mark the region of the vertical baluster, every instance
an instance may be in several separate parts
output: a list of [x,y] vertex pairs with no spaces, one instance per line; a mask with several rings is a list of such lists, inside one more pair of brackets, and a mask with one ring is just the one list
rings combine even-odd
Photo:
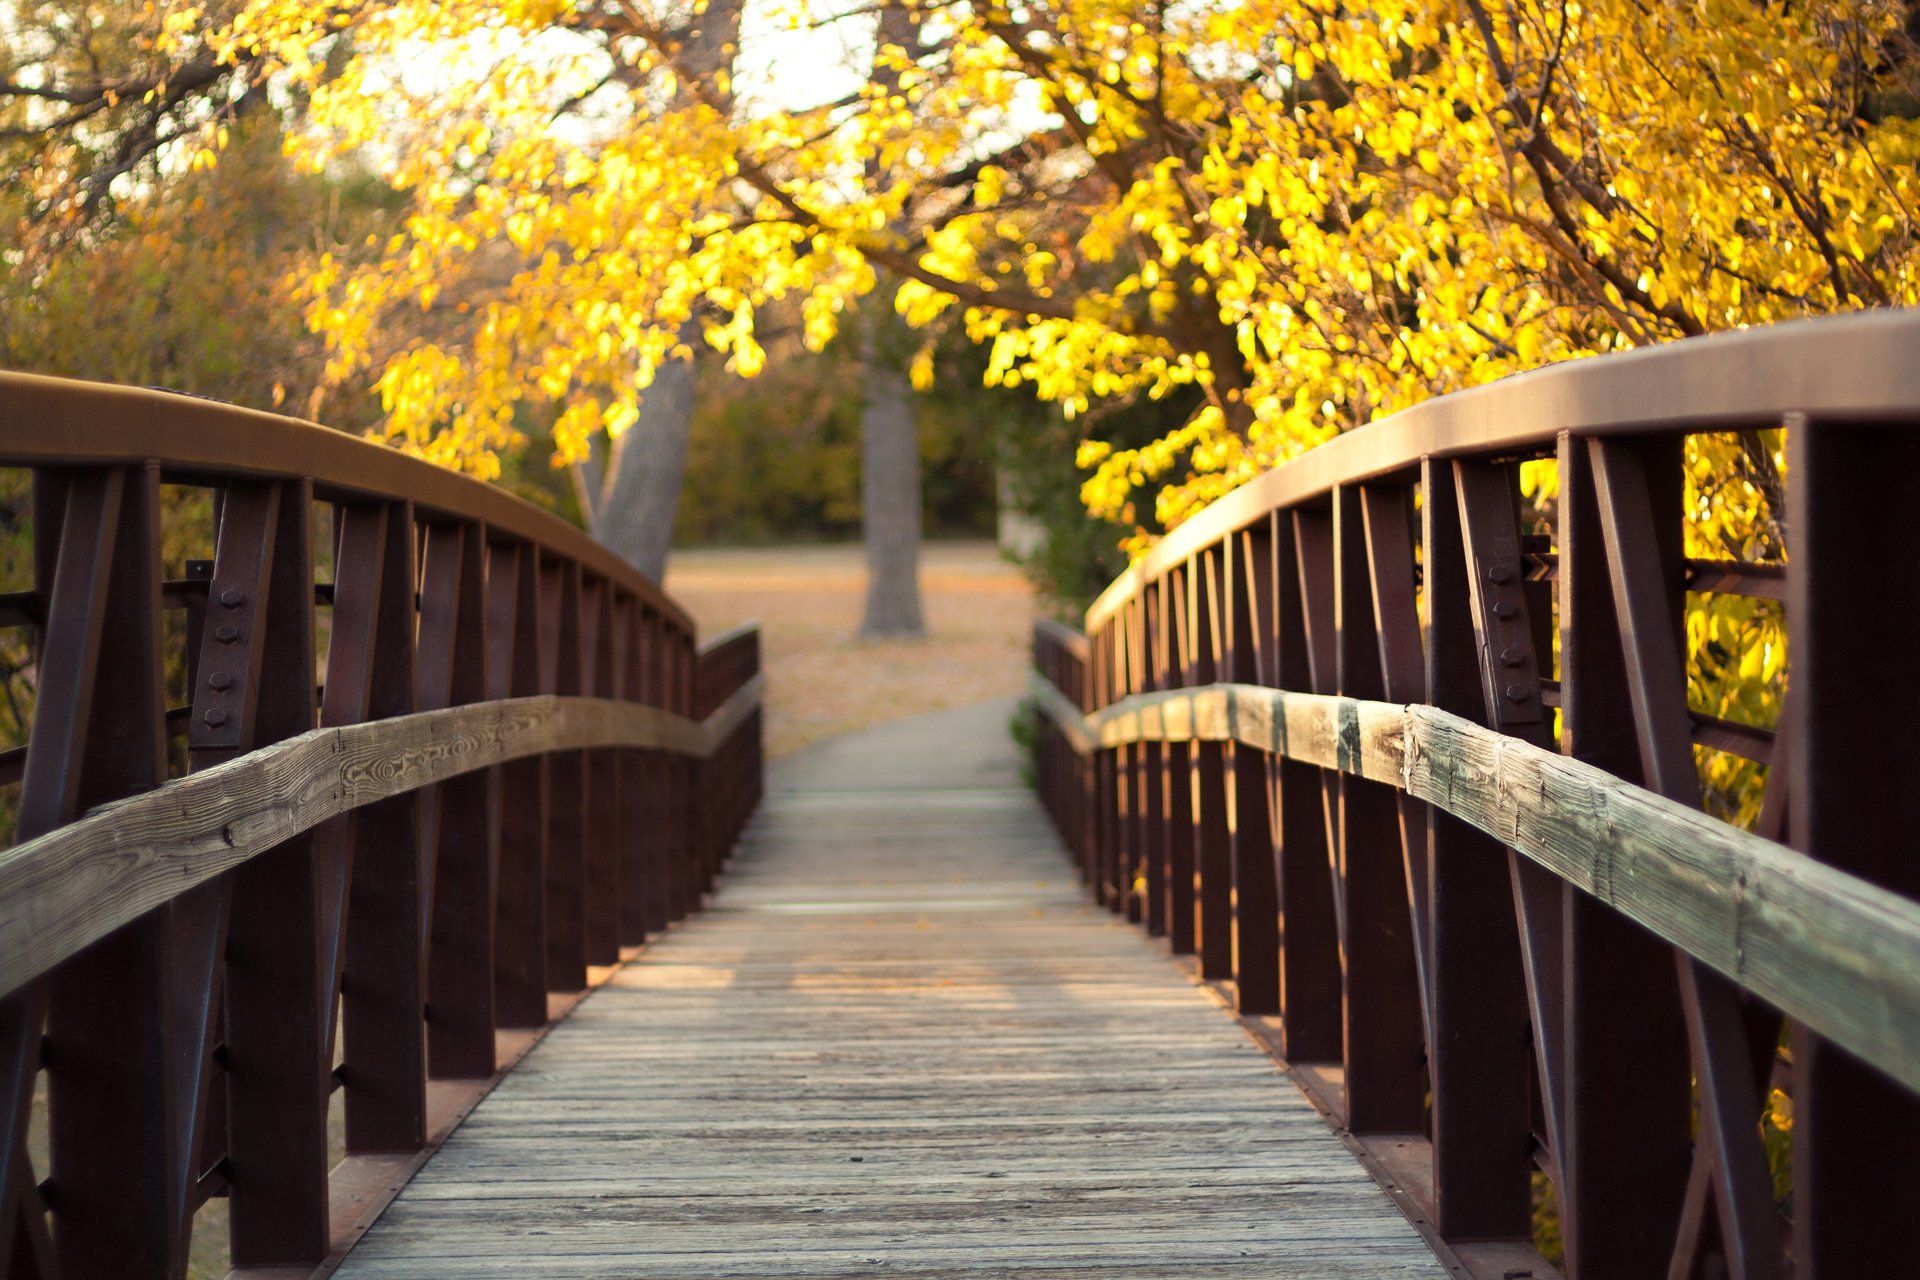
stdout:
[[[1232,940],[1232,839],[1229,823],[1225,745],[1218,742],[1197,742],[1190,748],[1194,764],[1194,815],[1197,912],[1196,937],[1200,976],[1207,979],[1230,979],[1233,975]],[[1198,688],[1223,679],[1226,549],[1215,545],[1196,554],[1191,563],[1195,578],[1188,603],[1193,616],[1190,634],[1194,640],[1189,682]]]
[[[1401,704],[1421,702],[1425,695],[1425,668],[1416,592],[1412,491],[1407,487],[1369,485],[1360,487],[1360,507],[1365,539],[1372,612],[1385,700]],[[1403,792],[1396,795],[1404,889],[1409,904],[1419,1004],[1424,1026],[1428,1008],[1428,958],[1430,951],[1427,923],[1426,805]]]
[[[1106,862],[1111,845],[1110,819],[1110,752],[1096,745],[1089,758],[1093,798],[1087,880],[1095,903],[1103,905],[1108,901],[1110,878],[1106,870]],[[1089,634],[1089,709],[1097,710],[1106,705],[1107,653],[1105,626]]]
[[[216,1155],[224,1160],[236,1250],[302,1265],[325,1254],[328,1237],[324,1120],[331,1079],[324,1038],[313,838],[303,835],[172,902],[174,932],[176,1041],[198,1077],[174,1104],[193,1116],[179,1126],[189,1190]],[[190,679],[190,765],[196,771],[311,729],[315,719],[310,485],[301,481],[232,485],[220,506],[217,556],[210,573],[208,606]],[[223,1000],[228,1073],[214,1089],[213,1048],[220,1035]],[[184,1229],[201,1198],[191,1193],[179,1207]],[[229,928],[230,912],[243,917],[238,929]],[[190,952],[192,977],[179,972]]]
[[[1192,955],[1196,944],[1195,861],[1196,840],[1194,799],[1195,765],[1192,743],[1168,743],[1165,749],[1167,779],[1165,796],[1167,879],[1167,935],[1172,955]],[[1166,609],[1172,639],[1167,674],[1169,687],[1191,687],[1195,657],[1192,561],[1171,567],[1165,577],[1169,584]]]
[[[698,762],[674,752],[670,757],[671,784],[667,796],[671,816],[672,848],[679,894],[676,917],[680,919],[698,910],[706,889],[701,853],[697,803],[699,783]],[[670,625],[665,634],[666,643],[664,651],[667,707],[676,714],[691,718],[695,715],[693,692],[693,637]]]
[[[1093,887],[1092,852],[1096,821],[1093,752],[1077,754],[1074,761],[1076,841],[1072,852],[1083,884],[1091,891]],[[1083,650],[1075,657],[1069,689],[1071,701],[1084,714],[1092,708],[1090,665],[1092,636],[1083,637]]]
[[[1559,1199],[1570,1259],[1594,1274],[1654,1274],[1668,1265],[1685,1186],[1689,1096],[1685,1034],[1671,953],[1642,929],[1575,891],[1562,887],[1564,940],[1563,1085]],[[1628,681],[1628,657],[1605,545],[1605,514],[1585,440],[1561,436],[1559,474],[1562,747],[1569,754],[1634,783],[1645,778],[1636,744],[1634,706],[1621,695]],[[1681,550],[1679,440],[1675,438],[1638,445],[1644,460],[1661,472],[1663,524],[1642,531],[1676,574]],[[1658,569],[1649,585],[1677,596],[1683,580]],[[1618,1125],[1619,1107],[1632,1107],[1641,1119],[1631,1127]],[[1685,716],[1684,692],[1671,711]],[[1678,645],[1677,634],[1655,643]]]
[[[224,1023],[225,948],[231,897],[231,879],[224,879],[217,889],[202,889],[201,910],[189,910],[187,918],[195,922],[184,931],[199,941],[185,945],[176,926],[174,946],[191,945],[194,957],[188,967],[212,965],[201,990],[188,990],[200,979],[177,974],[171,981],[187,1005],[203,1001],[210,1048],[218,1043]],[[197,1131],[192,1136],[189,1169],[194,1179],[225,1166],[227,1099],[224,1071],[209,1058],[204,1071],[205,1090],[195,1105],[198,1112]],[[182,642],[186,668],[184,687],[188,704],[188,735],[196,722],[193,705],[199,685],[200,652],[206,632],[208,595],[203,591],[187,595]],[[214,572],[214,560],[189,558],[184,561],[184,580],[210,586]],[[189,1236],[193,1214],[215,1186],[211,1180],[189,1198]],[[223,490],[216,494],[213,505],[216,536],[224,517],[228,494]],[[317,704],[311,688],[306,689],[306,727],[313,727]],[[309,571],[306,596],[309,636],[311,631],[311,575]],[[204,910],[207,902],[218,899],[218,912]],[[218,1181],[221,1194],[225,1191],[223,1173]]]
[[[1588,446],[1597,511],[1611,582],[1640,775],[1651,790],[1693,807],[1700,803],[1699,779],[1691,742],[1686,692],[1681,462],[1677,438],[1641,442],[1591,441]],[[1759,1133],[1759,1087],[1736,986],[1717,972],[1683,954],[1673,952],[1698,1097],[1698,1128],[1694,1157],[1696,1205],[1712,1190],[1725,1263],[1735,1280],[1763,1280],[1785,1274],[1784,1242]],[[1697,1240],[1680,1239],[1669,1273],[1683,1278],[1696,1270]],[[1777,1017],[1764,1037],[1768,1044],[1778,1039]],[[1585,1227],[1605,1229],[1607,1222],[1590,1218]]]
[[[408,793],[377,802],[325,824],[315,833],[320,886],[321,996],[330,1053],[336,992],[344,1028],[343,1082],[349,1152],[414,1151],[425,1141],[424,940],[420,933],[422,903],[414,796]],[[415,533],[410,503],[347,505],[337,509],[334,599],[321,720],[327,726],[359,723],[411,712],[414,692],[415,586]]]
[[[662,751],[659,756],[660,764],[658,794],[660,808],[658,829],[659,850],[664,882],[668,889],[669,918],[675,922],[685,917],[697,893],[686,853],[685,788],[685,760],[675,752]],[[667,618],[659,617],[654,636],[655,649],[651,665],[659,707],[673,714],[681,714],[677,683],[676,633]]]
[[[1116,750],[1116,835],[1118,908],[1129,922],[1140,923],[1144,917],[1140,891],[1142,880],[1140,781],[1143,747],[1130,743]],[[1126,600],[1112,618],[1116,648],[1114,699],[1122,699],[1140,690],[1139,621],[1140,602],[1137,595]]]
[[[1279,910],[1272,822],[1268,796],[1269,754],[1237,742],[1224,746],[1232,858],[1232,959],[1237,1009],[1244,1014],[1270,1014],[1280,1012]],[[1258,684],[1262,677],[1259,637],[1270,632],[1270,624],[1263,625],[1260,615],[1262,603],[1270,613],[1272,569],[1271,521],[1265,520],[1228,538],[1225,639],[1228,645],[1221,677],[1238,683]]]
[[[498,812],[494,981],[496,1019],[503,1028],[539,1027],[547,1021],[545,916],[547,757],[535,756],[507,762],[495,768],[495,802]],[[541,692],[540,585],[537,548],[527,543],[494,543],[488,548],[487,601],[487,694],[490,699],[533,696]]]
[[[643,849],[646,925],[649,933],[663,932],[675,917],[678,899],[677,870],[673,862],[668,797],[670,767],[667,753],[655,749],[643,753],[645,780],[642,790],[645,816]],[[640,697],[644,704],[658,708],[664,706],[665,682],[662,653],[665,621],[659,613],[651,609],[644,610],[640,643]]]
[[[478,770],[452,778],[429,789],[436,814],[430,832],[434,842],[422,848],[422,911],[428,938],[428,1046],[430,1075],[447,1078],[491,1076],[495,1068],[494,941],[497,887],[494,852],[499,838],[493,793],[494,770]],[[486,532],[477,521],[428,526],[421,597],[416,707],[423,711],[487,700],[488,625]],[[428,809],[428,793],[421,794],[421,809]]]
[[[1870,679],[1886,669],[1889,637],[1909,637],[1920,631],[1914,563],[1903,551],[1913,510],[1920,509],[1920,458],[1910,425],[1872,427],[1797,420],[1789,422],[1789,527],[1794,544],[1789,591],[1794,712],[1789,724],[1790,829],[1793,846],[1909,898],[1920,897],[1920,860],[1913,856],[1911,805],[1913,786],[1912,727],[1920,717],[1920,690],[1911,679]],[[1915,1171],[1920,1108],[1914,1095],[1842,1050],[1796,1027],[1793,1040],[1794,1242],[1800,1280],[1895,1274],[1912,1267],[1910,1233],[1920,1216],[1920,1174]],[[1870,600],[1871,623],[1861,615]]]
[[[604,747],[584,753],[588,781],[585,841],[585,942],[587,959],[591,964],[610,965],[619,963],[621,896],[617,819],[617,753]],[[610,580],[595,578],[587,586],[584,601],[584,647],[583,690],[592,696],[608,700],[615,696],[614,632],[613,619],[615,586]]]
[[[1404,868],[1400,854],[1398,798],[1393,788],[1350,775],[1340,775],[1336,850],[1344,924],[1346,1060],[1345,1064],[1346,1122],[1355,1132],[1406,1132],[1424,1129],[1424,1052]],[[1337,683],[1341,696],[1379,701],[1385,694],[1371,595],[1371,575],[1358,490],[1345,485],[1335,493],[1333,540]]]
[[[1097,745],[1090,760],[1093,772],[1094,807],[1089,880],[1095,903],[1108,906],[1112,899],[1112,875],[1108,867],[1113,847],[1112,820],[1112,752]],[[1109,648],[1106,623],[1099,630],[1089,635],[1089,674],[1090,706],[1097,711],[1110,703],[1109,680]]]
[[[1143,919],[1149,936],[1164,936],[1167,926],[1165,798],[1166,768],[1164,744],[1150,741],[1139,748],[1138,803],[1139,820],[1138,839],[1144,885]],[[1140,669],[1140,692],[1164,689],[1166,630],[1164,622],[1164,579],[1142,583],[1138,613]]]
[[[1300,762],[1276,757],[1270,762],[1271,810],[1276,829],[1276,897],[1282,925],[1280,971],[1283,1047],[1287,1060],[1300,1064],[1341,1061],[1343,1032],[1339,929],[1323,802],[1321,770]],[[1302,563],[1293,516],[1282,512],[1272,519],[1272,666],[1268,682],[1294,691],[1316,691],[1308,643],[1307,616],[1302,594],[1309,570]]]
[[[86,808],[158,785],[166,776],[161,634],[157,469],[151,466],[35,474],[35,577],[47,611],[38,636],[39,692],[23,780],[17,835],[27,840],[71,821]],[[166,914],[155,911],[93,944],[43,979],[51,1146],[52,1253],[65,1277],[167,1276],[181,1249],[182,1169],[169,1086]],[[30,1098],[40,1003],[30,992],[19,998],[9,1050],[16,1126],[11,1136],[9,1224],[17,1251],[47,1262],[44,1224],[24,1153],[25,1101]]]
[[[647,863],[646,849],[652,838],[646,805],[648,769],[646,753],[636,748],[623,748],[617,753],[617,853],[621,886],[618,942],[625,947],[643,945],[650,930],[660,927],[649,921],[654,912],[649,902],[658,891]],[[617,681],[616,698],[637,705],[644,700],[643,605],[631,593],[619,593],[612,625],[615,644],[614,665]]]
[[[713,886],[712,869],[709,860],[710,847],[704,819],[705,774],[704,761],[696,757],[685,757],[683,761],[687,779],[685,795],[689,855],[693,869],[696,895],[689,907],[690,912],[701,910]],[[698,703],[696,636],[690,633],[682,635],[678,647],[678,676],[682,713],[696,720],[702,719]]]
[[[584,850],[585,807],[588,801],[583,753],[563,750],[548,755],[549,789],[547,857],[547,982],[550,991],[576,992],[586,985]],[[579,567],[572,562],[542,561],[541,630],[542,691],[551,695],[578,696],[582,687],[581,587]]]
[[[1428,807],[1426,828],[1429,1057],[1435,1222],[1447,1239],[1526,1238],[1530,1231],[1529,1025],[1508,863],[1497,840],[1436,807]],[[1423,569],[1428,618],[1425,677],[1428,704],[1482,723],[1487,713],[1452,464],[1428,460],[1423,466]]]
[[[1110,751],[1114,773],[1114,847],[1112,858],[1113,911],[1132,921],[1140,920],[1140,906],[1136,893],[1139,857],[1135,849],[1135,769],[1133,765],[1133,744]],[[1112,646],[1106,695],[1110,705],[1133,692],[1133,601],[1123,601],[1105,627]]]

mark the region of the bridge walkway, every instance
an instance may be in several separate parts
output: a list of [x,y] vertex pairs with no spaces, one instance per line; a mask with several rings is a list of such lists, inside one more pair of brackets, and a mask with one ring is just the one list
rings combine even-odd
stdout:
[[587,999],[484,1101],[392,1205],[336,1273],[348,1280],[385,1278],[990,1276],[1440,1278],[1448,1272],[1297,1090],[1224,1011],[1133,928],[1086,902],[1037,802],[1020,782],[1007,701],[925,716],[822,744],[775,766],[766,800],[709,909],[655,943]]

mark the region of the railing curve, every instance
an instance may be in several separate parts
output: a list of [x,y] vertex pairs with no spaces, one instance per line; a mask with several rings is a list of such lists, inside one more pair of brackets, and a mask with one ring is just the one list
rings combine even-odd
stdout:
[[[1342,437],[1258,479],[1185,523],[1109,587],[1087,614],[1085,636],[1047,624],[1034,633],[1040,791],[1096,899],[1168,940],[1226,988],[1446,1256],[1469,1275],[1548,1274],[1526,1242],[1549,1201],[1569,1275],[1835,1277],[1903,1270],[1920,1189],[1920,872],[1908,806],[1920,769],[1911,741],[1920,689],[1896,664],[1920,624],[1920,568],[1902,533],[1920,504],[1920,314],[1891,312],[1777,326],[1561,366],[1428,403]],[[1785,468],[1755,481],[1785,498],[1769,509],[1786,547],[1750,560],[1695,549],[1714,500],[1682,473],[1688,436],[1785,428]],[[1707,683],[1710,634],[1687,635],[1688,603],[1733,597],[1776,611],[1791,666],[1773,717],[1724,718],[1690,702]],[[1765,787],[1750,831],[1701,812],[1709,752],[1746,759]],[[1522,502],[1520,465],[1550,459],[1554,498]]]
[[[314,425],[165,393],[0,373],[0,468],[31,469],[32,585],[0,595],[0,627],[32,629],[21,658],[35,693],[28,741],[0,756],[0,786],[18,787],[13,847],[0,853],[0,1275],[15,1277],[183,1276],[196,1213],[210,1197],[226,1199],[234,1274],[322,1273],[504,1068],[622,954],[697,907],[761,792],[757,633],[749,626],[698,650],[690,618],[660,588],[574,528],[495,488]],[[336,1091],[344,1114],[344,1152],[328,1121]]]

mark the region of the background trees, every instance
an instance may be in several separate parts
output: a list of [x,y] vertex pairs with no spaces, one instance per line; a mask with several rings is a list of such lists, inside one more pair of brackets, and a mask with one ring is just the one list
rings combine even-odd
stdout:
[[[325,44],[308,3],[254,0],[216,43],[226,53],[316,83],[309,158],[377,142],[415,203],[406,230],[364,269],[329,266],[314,279],[315,306],[339,367],[380,366],[392,439],[485,473],[525,402],[553,404],[563,457],[630,426],[640,388],[683,344],[689,323],[742,374],[764,363],[755,318],[771,302],[802,296],[807,338],[817,348],[885,271],[897,310],[916,327],[947,317],[989,348],[988,381],[1028,387],[1070,412],[1193,388],[1203,407],[1145,449],[1089,443],[1089,506],[1147,529],[1143,496],[1164,523],[1304,446],[1413,400],[1556,359],[1790,315],[1914,300],[1916,178],[1906,9],[1880,0],[1825,0],[1784,10],[1706,0],[1690,8],[1393,0],[1357,11],[1329,0],[1263,0],[1202,6],[1087,0],[838,6],[778,3],[756,12],[740,54],[779,66],[779,42],[817,29],[844,30],[875,67],[807,103],[799,94],[740,96],[730,75],[699,66],[687,23],[645,4],[386,0],[340,11],[355,51],[333,83],[317,85]],[[471,322],[457,338],[384,347],[374,336],[453,294],[501,242],[518,253],[508,276],[473,294]],[[427,41],[442,49],[432,76],[390,73]],[[903,13],[902,43],[875,37],[888,13]]]
[[[1650,12],[1625,0],[1573,6],[1536,0],[1391,0],[1356,11],[1333,0],[1256,0],[1214,5],[1065,0],[673,6],[644,0],[238,1],[157,6],[147,56],[179,75],[142,74],[164,129],[218,142],[220,120],[251,99],[311,100],[291,145],[316,167],[358,156],[406,194],[405,223],[363,256],[322,256],[302,287],[335,377],[374,380],[392,442],[489,475],[527,433],[550,430],[561,460],[591,467],[595,442],[626,438],[656,377],[702,347],[744,375],[764,366],[763,316],[790,306],[808,347],[823,348],[868,293],[922,332],[961,331],[984,348],[986,382],[1030,390],[1083,424],[1088,509],[1134,530],[1133,545],[1266,466],[1410,401],[1555,360],[1787,316],[1914,300],[1919,151],[1911,13],[1893,0],[1821,0],[1783,10],[1713,0]],[[1748,497],[1743,518],[1765,524],[1777,463],[1765,441],[1744,440],[1707,462]],[[1109,437],[1094,409],[1156,402],[1184,409],[1148,442]],[[203,106],[166,106],[198,76]],[[87,157],[119,154],[81,123]],[[905,362],[923,376],[930,346]]]

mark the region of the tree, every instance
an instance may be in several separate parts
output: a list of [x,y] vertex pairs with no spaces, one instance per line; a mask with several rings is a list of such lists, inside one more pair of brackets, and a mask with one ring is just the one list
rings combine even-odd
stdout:
[[[702,323],[696,315],[680,325],[676,355],[658,368],[638,398],[633,426],[597,450],[590,440],[587,454],[572,465],[589,531],[657,582],[663,579],[684,477],[695,402],[695,357]],[[742,0],[710,0],[685,18],[680,28],[666,37],[686,75],[702,82],[727,82],[738,45]],[[717,87],[711,98],[717,110],[730,110],[732,93]],[[674,98],[684,107],[689,96],[685,82],[673,86]]]
[[[809,337],[824,343],[848,305],[887,272],[904,318],[920,326],[951,310],[993,353],[988,374],[1080,412],[1094,402],[1200,389],[1203,411],[1146,450],[1087,449],[1092,507],[1118,514],[1147,489],[1166,523],[1285,456],[1392,407],[1546,361],[1720,327],[1915,297],[1914,122],[1885,110],[1913,75],[1903,8],[1876,0],[1821,0],[1785,11],[1703,0],[1706,15],[1607,0],[1585,6],[1393,0],[1357,11],[1329,0],[1258,0],[1232,8],[1090,1],[874,6],[835,16],[793,7],[794,26],[866,23],[899,6],[922,18],[913,49],[881,43],[873,76],[843,98],[809,109],[730,103],[691,66],[671,24],[642,4],[385,0],[358,11],[353,62],[317,100],[313,156],[380,139],[417,206],[408,230],[373,267],[325,277],[319,319],[344,365],[368,359],[370,332],[433,300],[494,239],[512,243],[522,265],[458,343],[415,344],[383,366],[394,439],[485,473],[523,398],[552,403],[565,457],[633,423],[635,387],[668,361],[689,322],[742,374],[759,368],[755,310],[788,293],[805,294]],[[231,56],[314,72],[308,4],[255,0],[220,45]],[[433,94],[378,70],[423,40],[452,48]]]
[[241,11],[239,0],[200,6],[131,6],[91,0],[5,0],[0,12],[0,161],[14,178],[0,197],[0,215],[8,229],[6,265],[17,277],[43,270],[114,213],[122,199],[152,186],[167,161],[176,169],[190,168],[228,138],[233,126],[264,103],[262,67],[245,56],[223,58],[207,45],[203,36]]

